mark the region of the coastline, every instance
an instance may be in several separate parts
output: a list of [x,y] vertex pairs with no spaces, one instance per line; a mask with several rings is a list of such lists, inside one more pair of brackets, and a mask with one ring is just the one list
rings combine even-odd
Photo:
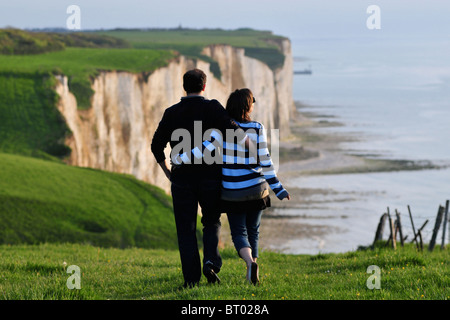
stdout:
[[[346,232],[340,225],[345,225],[349,217],[344,213],[333,216],[313,216],[306,213],[308,208],[316,208],[327,204],[325,197],[335,194],[333,190],[297,186],[291,181],[303,177],[318,175],[326,175],[399,171],[414,170],[439,169],[436,165],[426,161],[415,162],[407,160],[391,160],[374,158],[369,155],[355,155],[349,154],[339,146],[343,143],[354,141],[355,138],[341,134],[330,134],[319,132],[314,129],[344,126],[330,117],[309,112],[302,112],[303,105],[297,102],[295,111],[290,122],[292,135],[280,142],[280,152],[278,174],[279,179],[288,190],[291,195],[291,200],[278,201],[272,192],[272,207],[264,211],[260,229],[260,249],[285,253],[291,253],[296,241],[301,241],[306,247],[310,243],[315,248],[312,252],[320,252],[324,242],[324,237],[331,234],[342,234]],[[221,235],[221,244],[226,245],[233,245],[231,239],[226,215],[222,215],[223,228]],[[327,224],[325,219],[339,219],[343,222],[336,224]],[[355,243],[355,247],[363,244]],[[355,189],[354,197],[358,196]]]

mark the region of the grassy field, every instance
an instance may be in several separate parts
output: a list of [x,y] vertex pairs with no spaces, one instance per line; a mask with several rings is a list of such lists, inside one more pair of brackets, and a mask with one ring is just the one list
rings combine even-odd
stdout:
[[131,43],[133,47],[137,48],[174,50],[186,56],[207,61],[211,63],[215,75],[220,79],[220,70],[218,70],[215,62],[208,57],[201,54],[202,49],[208,45],[217,44],[225,44],[245,49],[245,55],[262,61],[273,69],[283,66],[284,60],[284,56],[280,49],[280,43],[285,37],[275,35],[268,31],[264,31],[249,29],[228,30],[216,29],[179,29],[160,29],[138,30],[125,30],[121,29],[105,31],[97,31],[96,34],[123,39]]
[[[255,287],[245,281],[245,265],[232,248],[221,250],[224,264],[219,274],[223,283],[219,285],[209,285],[204,277],[199,286],[192,289],[183,289],[178,250],[140,249],[106,249],[89,245],[69,244],[43,244],[36,246],[27,245],[1,246],[2,258],[0,262],[0,299],[48,299],[143,300],[322,300],[450,300],[450,263],[448,257],[449,251],[417,252],[414,247],[399,248],[395,251],[388,248],[339,254],[301,255],[286,255],[263,251],[259,259],[261,284]],[[80,268],[80,289],[68,289],[67,280],[70,276],[66,268],[73,264]],[[367,268],[373,264],[380,268],[380,289],[368,289],[367,282],[372,273],[367,273]]]
[[83,168],[74,167],[50,161],[0,153],[0,244],[35,244],[47,242],[54,243],[86,243],[99,246],[124,247],[136,246],[140,247],[173,249],[177,247],[175,225],[173,217],[171,199],[160,189],[142,182],[131,176]]
[[237,47],[250,47],[273,48],[274,44],[269,42],[284,39],[284,37],[275,35],[269,31],[264,31],[249,29],[226,30],[220,29],[146,29],[142,30],[134,29],[119,29],[104,31],[95,31],[96,34],[111,36],[127,40],[135,47],[146,47],[156,45],[163,45],[188,44],[204,46],[212,44],[228,44]]
[[44,73],[57,74],[63,74],[69,77],[69,88],[77,98],[77,103],[81,109],[90,107],[90,98],[93,94],[90,79],[98,74],[98,70],[112,70],[149,73],[165,65],[176,56],[173,52],[165,50],[147,49],[130,49],[126,48],[122,49],[112,48],[108,49],[100,48],[70,48],[60,51],[43,53],[38,55],[0,55],[0,72],[4,74],[40,74]]

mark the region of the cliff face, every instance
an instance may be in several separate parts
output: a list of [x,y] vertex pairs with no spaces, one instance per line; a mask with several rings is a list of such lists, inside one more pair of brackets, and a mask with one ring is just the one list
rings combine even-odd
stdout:
[[[292,88],[292,57],[289,40],[284,40],[282,44],[286,59],[283,67],[274,71],[260,61],[244,55],[244,50],[224,45],[206,47],[203,53],[211,57],[219,63],[222,75],[221,80],[216,79],[209,70],[209,63],[189,60],[182,56],[165,67],[155,71],[145,80],[143,75],[116,71],[102,72],[94,79],[92,87],[95,92],[92,99],[92,106],[87,110],[78,110],[75,97],[69,90],[66,77],[60,75],[56,90],[60,97],[58,107],[72,132],[66,143],[73,150],[67,162],[72,165],[131,174],[140,179],[169,191],[170,184],[155,161],[150,149],[151,140],[165,109],[178,102],[185,93],[182,87],[182,76],[188,70],[196,67],[204,71],[208,77],[205,98],[217,99],[225,106],[229,94],[236,89],[246,87],[252,90],[257,100],[252,119],[260,121],[269,129],[280,129],[281,138],[289,134],[289,117],[293,107]],[[168,147],[166,153],[168,158],[170,151]]]

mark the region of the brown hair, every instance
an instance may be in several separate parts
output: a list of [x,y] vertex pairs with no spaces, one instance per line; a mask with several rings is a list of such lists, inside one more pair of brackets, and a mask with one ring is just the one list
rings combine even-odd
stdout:
[[245,88],[236,90],[232,93],[230,95],[227,101],[226,109],[231,118],[237,121],[242,122],[251,121],[249,113],[251,107],[255,100],[254,99],[253,94],[250,89]]
[[202,91],[206,83],[207,76],[206,75],[202,70],[198,69],[194,69],[186,72],[183,77],[183,87],[185,91],[189,94],[190,93],[198,93]]

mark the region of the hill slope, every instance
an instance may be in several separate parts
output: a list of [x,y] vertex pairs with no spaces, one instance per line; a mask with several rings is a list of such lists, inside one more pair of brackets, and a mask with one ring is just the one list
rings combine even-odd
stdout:
[[176,234],[170,198],[160,189],[144,183],[131,176],[69,166],[55,162],[0,153],[0,244],[39,243],[47,242],[56,243],[88,243],[99,246],[124,247],[135,246],[139,247],[172,249],[177,248]]

